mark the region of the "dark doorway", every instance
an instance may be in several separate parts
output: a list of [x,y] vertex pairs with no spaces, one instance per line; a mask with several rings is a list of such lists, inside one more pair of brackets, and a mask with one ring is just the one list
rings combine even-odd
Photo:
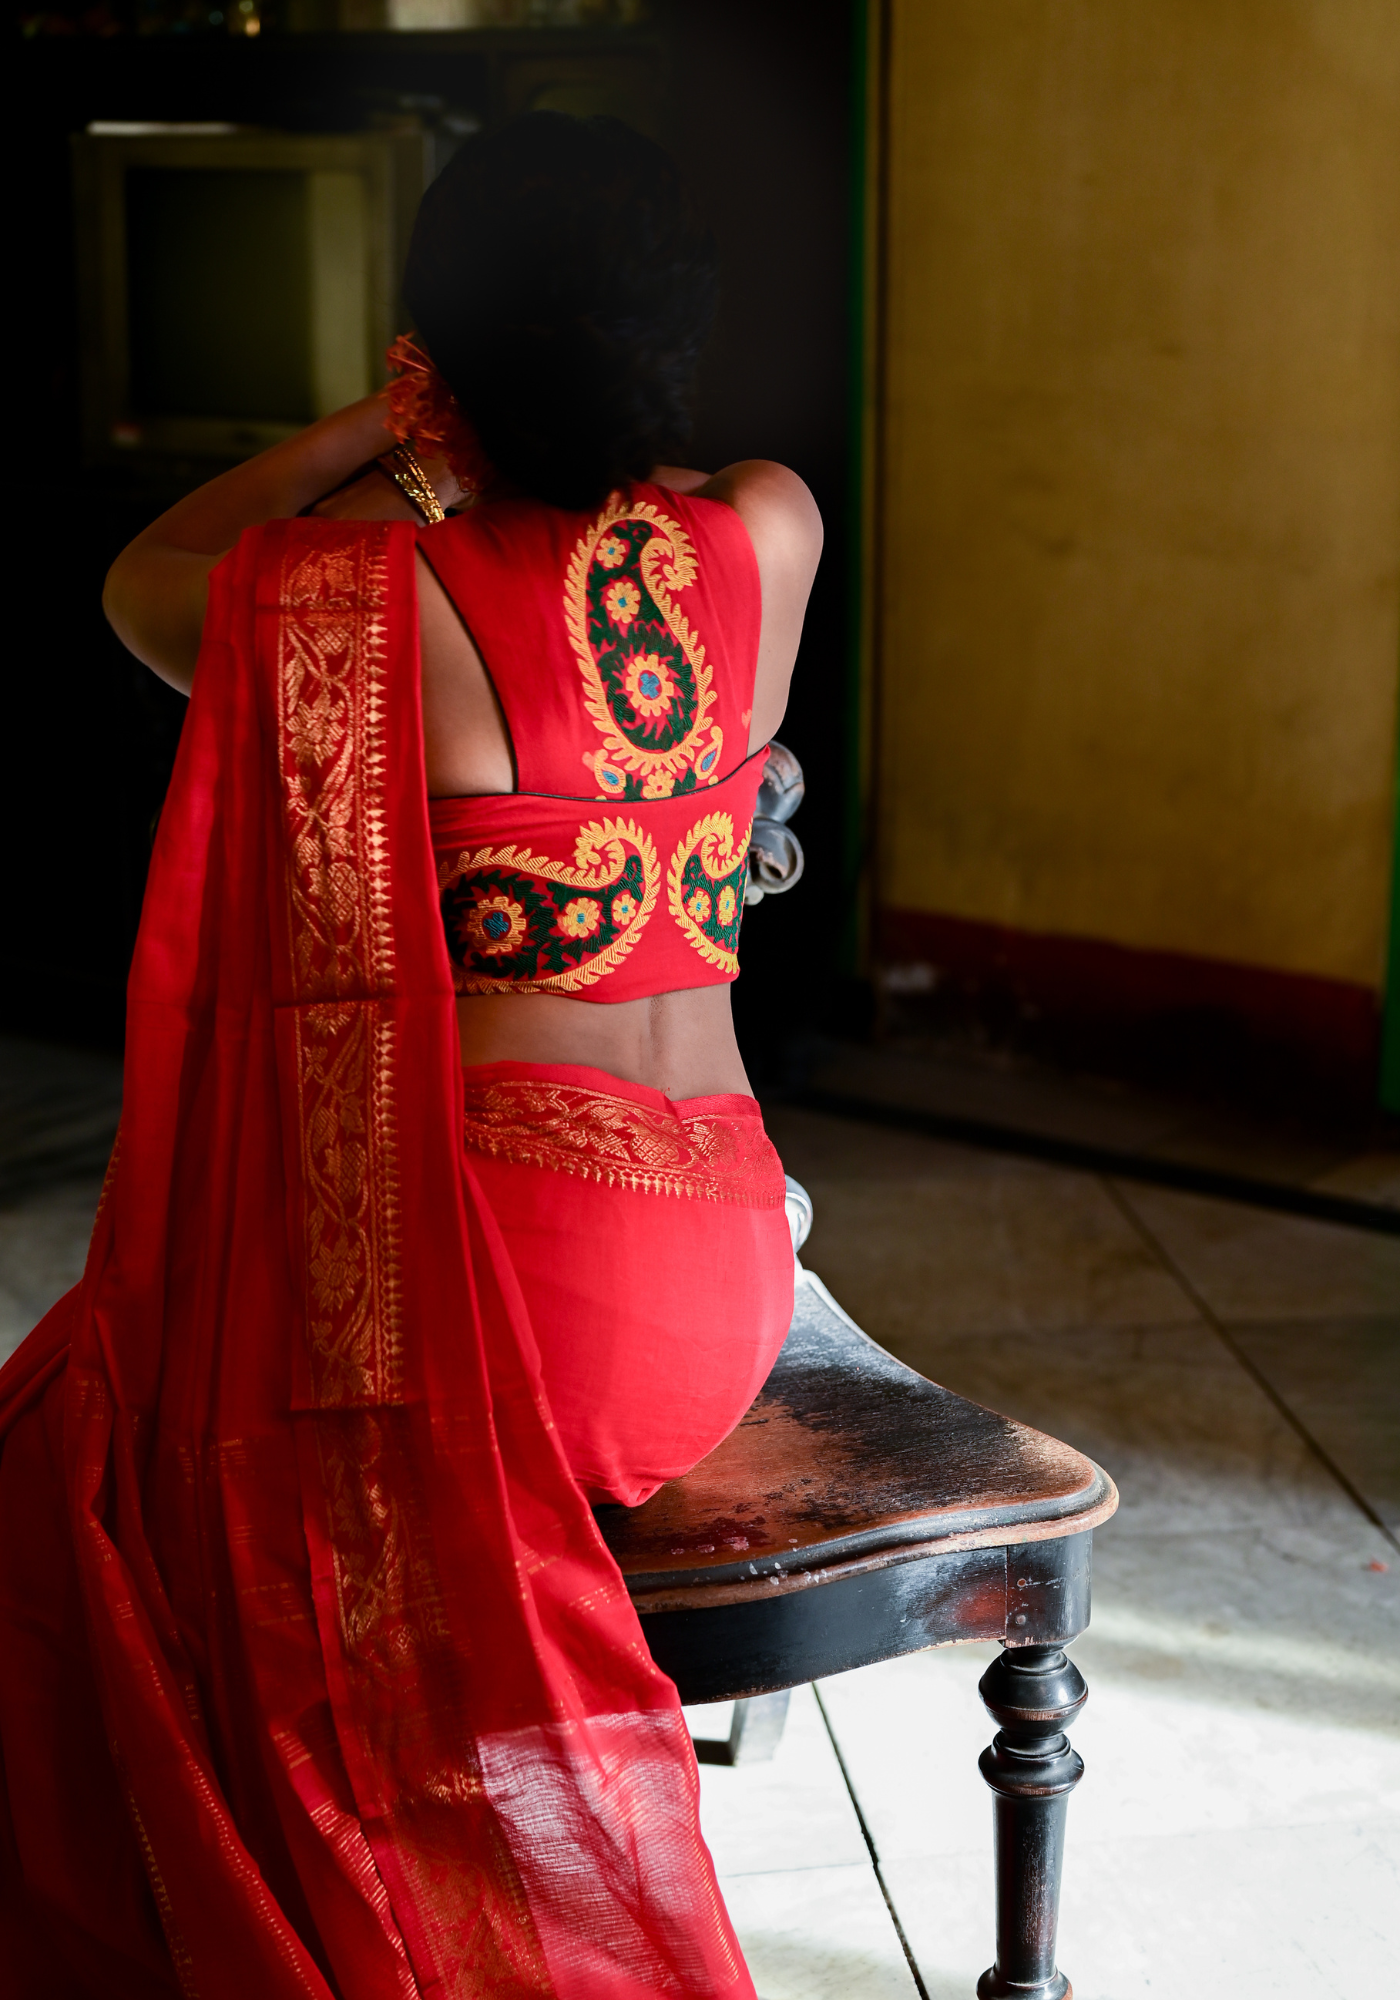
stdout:
[[683,162],[723,245],[725,301],[706,375],[694,458],[709,466],[756,455],[787,461],[810,483],[827,523],[827,543],[784,735],[807,769],[808,800],[796,824],[808,851],[808,877],[793,895],[750,912],[735,1010],[755,1081],[772,1073],[782,1042],[828,1013],[843,974],[842,867],[847,819],[844,737],[853,708],[849,638],[850,364],[847,339],[853,180],[852,0],[672,0],[636,29],[445,35],[277,34],[274,21],[257,41],[212,34],[84,34],[42,34],[21,43],[14,106],[26,191],[17,218],[25,393],[16,409],[26,493],[16,521],[3,768],[12,867],[3,953],[5,1025],[19,1032],[119,1048],[126,971],[139,917],[150,838],[178,741],[184,703],[123,653],[100,615],[101,578],[118,549],[176,497],[219,468],[195,463],[85,469],[81,461],[69,137],[93,120],[222,120],[304,131],[350,130],[405,112],[426,118],[443,139],[529,102],[585,100],[602,88],[627,99]]

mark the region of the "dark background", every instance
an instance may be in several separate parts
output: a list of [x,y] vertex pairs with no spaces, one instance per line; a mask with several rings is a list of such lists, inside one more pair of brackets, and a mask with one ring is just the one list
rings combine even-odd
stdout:
[[31,31],[12,51],[17,298],[25,321],[12,397],[12,478],[22,495],[13,524],[5,738],[0,758],[11,861],[3,944],[4,1024],[15,1032],[116,1048],[122,1042],[124,981],[139,917],[150,838],[177,745],[185,702],[127,656],[101,618],[101,579],[117,550],[168,504],[219,467],[194,463],[86,469],[81,462],[68,138],[93,119],[222,120],[294,130],[346,131],[412,109],[450,137],[454,113],[489,123],[555,89],[610,87],[680,158],[722,242],[724,290],[720,323],[705,370],[693,460],[706,468],[757,455],[790,463],[812,487],[828,529],[784,737],[805,765],[809,796],[796,824],[808,852],[808,877],[793,894],[749,912],[735,1014],[755,1081],[771,1077],[804,1029],[831,1025],[851,1007],[846,951],[853,802],[843,791],[855,708],[851,646],[851,360],[847,341],[855,175],[852,0],[676,0],[639,29],[422,35],[135,34],[82,32]]

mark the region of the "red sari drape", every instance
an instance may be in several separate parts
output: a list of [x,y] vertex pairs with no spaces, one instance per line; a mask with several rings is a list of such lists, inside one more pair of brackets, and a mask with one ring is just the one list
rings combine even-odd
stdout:
[[[159,832],[130,988],[126,1110],[84,1277],[0,1374],[8,1608],[16,1640],[0,1672],[11,1842],[40,1925],[78,1963],[128,1968],[112,1991],[157,1992],[170,1975],[199,2000],[539,1995],[594,2000],[753,1995],[698,1829],[695,1764],[673,1687],[652,1665],[634,1612],[552,1430],[519,1288],[461,1145],[462,1095],[452,981],[439,918],[424,791],[412,529],[305,521],[253,529],[216,571],[195,691]],[[45,1762],[53,1785],[88,1789],[114,1878],[103,1885],[41,1803]],[[78,1724],[69,1576],[108,1756],[100,1769]],[[166,1943],[122,1889],[117,1826],[140,1852]]]

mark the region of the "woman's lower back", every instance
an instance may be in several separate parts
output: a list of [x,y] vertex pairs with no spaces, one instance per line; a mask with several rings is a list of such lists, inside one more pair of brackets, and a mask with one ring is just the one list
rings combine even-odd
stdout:
[[501,992],[459,999],[457,1011],[463,1065],[468,1069],[487,1063],[512,1062],[586,1065],[629,1083],[644,1085],[674,1100],[729,1093],[750,1094],[750,1087],[734,1034],[728,987],[710,986],[661,994],[645,999],[602,1004],[550,994]]

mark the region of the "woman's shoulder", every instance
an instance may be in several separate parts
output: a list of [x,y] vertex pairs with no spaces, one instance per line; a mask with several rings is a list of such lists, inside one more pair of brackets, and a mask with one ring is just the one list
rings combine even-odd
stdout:
[[735,462],[715,473],[670,466],[657,466],[652,475],[652,484],[689,497],[718,501],[739,511],[790,517],[820,536],[822,519],[810,490],[797,472],[780,462],[757,458]]
[[769,560],[814,567],[823,543],[823,526],[819,510],[809,488],[797,472],[775,460],[755,459],[736,462],[714,474],[660,466],[653,475],[654,483],[695,500],[717,502],[739,516],[764,567]]

